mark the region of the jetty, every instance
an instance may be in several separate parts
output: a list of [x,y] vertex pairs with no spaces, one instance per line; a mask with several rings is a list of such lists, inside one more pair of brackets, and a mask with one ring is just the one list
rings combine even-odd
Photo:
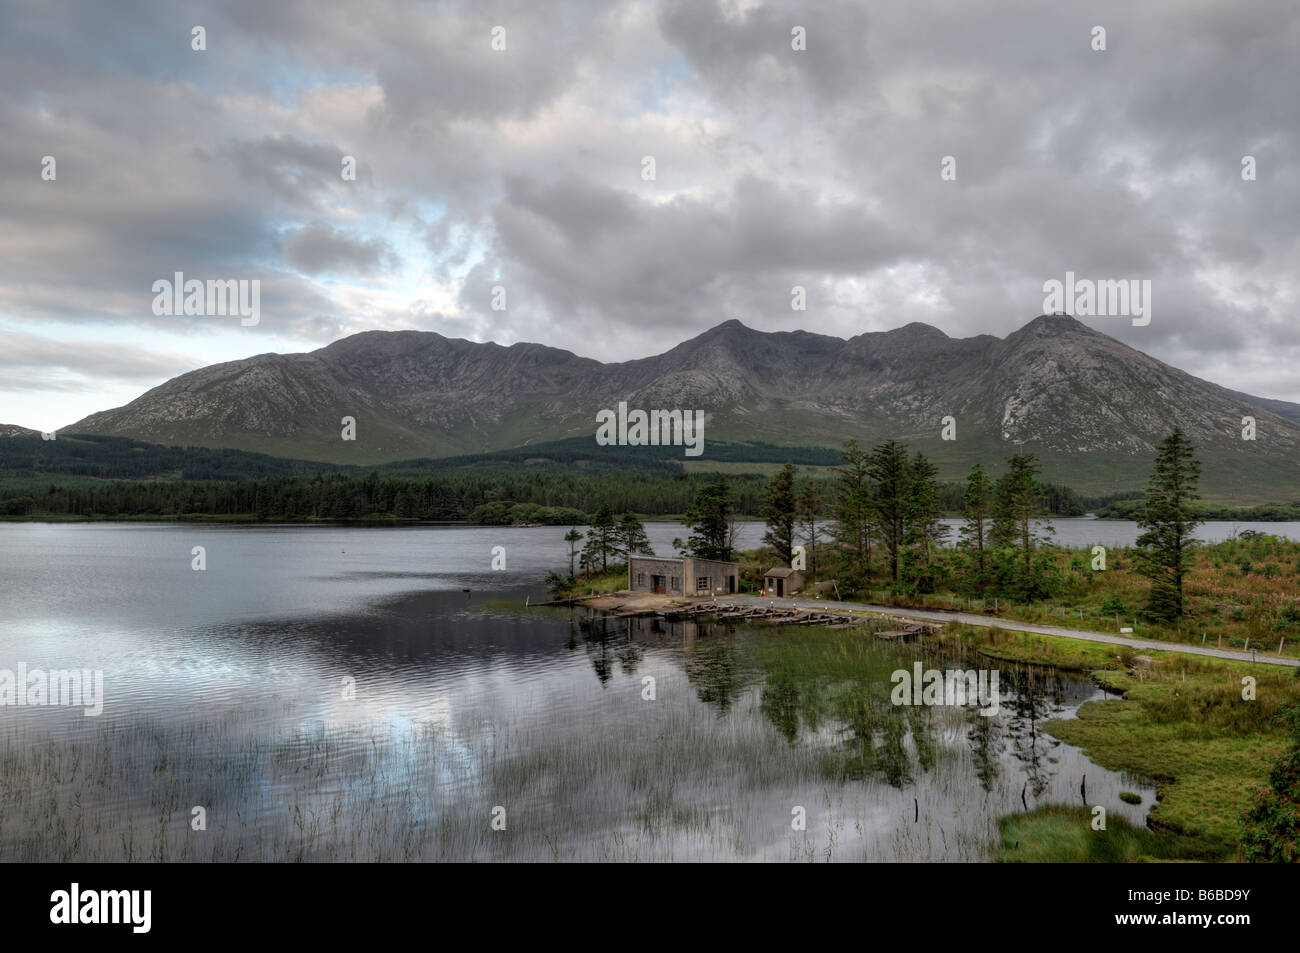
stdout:
[[[768,605],[741,605],[729,602],[710,601],[701,603],[678,603],[651,610],[637,610],[614,614],[627,615],[652,615],[671,621],[693,620],[699,618],[707,618],[718,622],[735,621],[761,622],[778,625],[818,625],[834,628],[855,628],[867,620],[845,609],[810,608],[778,605],[774,602]],[[940,627],[931,623],[909,621],[898,628],[876,634],[879,638],[910,640]]]
[[[880,616],[819,602],[815,605],[793,605],[786,599],[761,601],[752,597],[727,596],[714,600],[664,597],[664,595],[625,591],[594,597],[578,597],[531,604],[535,606],[583,606],[617,618],[657,618],[671,623],[686,622],[755,622],[779,625],[817,625],[840,629],[857,628]],[[909,641],[943,627],[941,623],[915,618],[894,618],[895,627],[875,634],[878,638]]]

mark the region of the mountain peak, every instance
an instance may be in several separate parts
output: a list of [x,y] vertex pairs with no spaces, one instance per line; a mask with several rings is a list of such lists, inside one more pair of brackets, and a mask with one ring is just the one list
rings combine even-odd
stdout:
[[1061,313],[1041,314],[1030,321],[1008,337],[1027,332],[1036,334],[1047,333],[1058,333],[1082,332],[1092,334],[1100,333],[1070,315]]
[[[836,445],[849,438],[865,443],[893,437],[948,454],[953,465],[1017,450],[1039,453],[1058,472],[1113,488],[1116,473],[1132,473],[1175,422],[1182,424],[1208,462],[1221,461],[1221,483],[1248,468],[1261,486],[1293,479],[1300,451],[1300,424],[1285,415],[1294,405],[1263,406],[1170,367],[1066,315],[1040,315],[1001,340],[989,335],[955,339],[934,326],[915,321],[893,330],[863,333],[848,340],[807,331],[759,331],[731,318],[658,355],[621,363],[605,363],[539,344],[496,345],[446,338],[433,332],[372,332],[355,335],[311,354],[265,356],[203,368],[162,385],[122,408],[103,412],[65,429],[71,433],[107,433],[160,443],[253,449],[301,458],[363,463],[480,452],[573,437],[591,438],[596,413],[624,401],[637,408],[699,408],[707,413],[712,440],[759,441],[791,446]],[[1256,415],[1270,435],[1267,443],[1242,445],[1234,429],[1244,413]],[[956,448],[938,444],[937,422],[950,414],[961,422],[962,443]],[[355,442],[340,442],[339,420],[354,415],[360,436]]]
[[756,332],[738,319],[733,318],[722,322],[706,330],[696,337],[699,339],[722,336],[731,336],[739,334],[751,334]]
[[920,340],[924,339],[949,340],[948,335],[938,328],[922,322],[913,321],[901,327],[885,333],[905,338]]

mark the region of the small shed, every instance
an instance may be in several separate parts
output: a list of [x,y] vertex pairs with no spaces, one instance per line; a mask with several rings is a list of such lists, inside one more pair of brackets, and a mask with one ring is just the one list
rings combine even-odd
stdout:
[[802,590],[804,585],[804,577],[802,573],[791,568],[778,566],[768,570],[764,575],[764,592],[768,595],[779,597],[790,596]]

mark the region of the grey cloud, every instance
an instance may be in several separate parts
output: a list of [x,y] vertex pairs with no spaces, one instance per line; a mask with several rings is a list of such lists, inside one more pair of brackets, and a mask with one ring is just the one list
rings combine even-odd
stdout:
[[[243,177],[264,186],[288,205],[303,208],[320,209],[322,196],[331,191],[336,195],[356,186],[346,184],[342,177],[343,157],[351,154],[335,146],[308,143],[287,135],[251,141],[230,142],[218,151],[216,157],[232,162]],[[356,167],[356,183],[372,184],[371,167],[358,160]]]
[[[802,81],[821,99],[817,106],[859,92],[872,71],[868,53],[869,14],[867,5],[843,0],[813,4],[795,3],[769,3],[734,14],[716,0],[671,0],[664,4],[661,18],[666,37],[678,45],[694,70],[729,91],[744,90],[751,82],[783,84]],[[797,52],[792,45],[792,31],[796,26],[804,28],[806,49]],[[854,82],[844,82],[851,74]]]
[[662,340],[715,323],[739,308],[748,319],[784,308],[788,314],[791,285],[829,273],[843,275],[884,267],[924,250],[908,233],[879,220],[863,207],[831,202],[807,189],[745,177],[726,196],[656,203],[616,190],[573,182],[549,185],[521,179],[514,180],[496,214],[497,247],[504,267],[485,265],[467,282],[462,304],[468,310],[487,311],[491,285],[499,280],[529,323],[551,314],[578,340],[599,340],[609,331],[606,315],[617,315],[623,329],[639,329],[642,341]]
[[399,258],[387,242],[378,238],[365,239],[353,237],[322,222],[317,222],[286,233],[283,249],[285,261],[309,276],[325,272],[365,275],[400,266]]
[[[1147,329],[1112,319],[1083,319],[1126,342],[1238,390],[1267,382],[1273,396],[1300,399],[1295,378],[1296,222],[1300,217],[1300,71],[1293,51],[1300,10],[1284,0],[1234,6],[1107,0],[1081,8],[1000,0],[977,4],[948,0],[723,3],[704,0],[474,4],[377,1],[363,8],[303,1],[198,3],[180,15],[164,3],[0,3],[0,317],[163,327],[149,311],[151,281],[180,269],[190,276],[262,278],[264,316],[254,351],[279,335],[327,339],[368,326],[413,326],[501,341],[538,340],[604,359],[644,356],[732,316],[774,331],[801,327],[842,336],[921,320],[955,336],[1008,332],[1039,312],[1044,281],[1069,269],[1086,276],[1152,278],[1156,317]],[[405,264],[445,284],[437,305],[413,300],[364,317],[350,312],[315,275],[386,276]],[[647,152],[659,157],[659,182],[640,182],[636,163]],[[428,261],[398,260],[409,248],[390,229],[413,233]],[[1248,151],[1259,158],[1259,181],[1241,182],[1238,162]],[[208,26],[208,53],[189,50],[190,24]],[[58,156],[59,182],[39,181],[39,158]],[[809,311],[789,310],[790,285],[808,287]],[[359,181],[340,181],[339,157],[357,155]],[[508,287],[508,311],[489,310],[490,287]],[[1092,25],[1106,25],[1109,50],[1088,49]],[[941,156],[957,156],[957,182],[939,180]],[[506,26],[508,52],[490,51],[489,29]],[[808,51],[790,50],[790,26],[807,28]],[[463,277],[458,315],[444,306]]]
[[63,388],[64,382],[50,378],[49,371],[61,370],[84,376],[122,381],[140,381],[151,382],[195,369],[194,361],[184,355],[162,351],[143,350],[133,345],[94,341],[62,341],[9,331],[5,336],[5,348],[0,351],[0,367],[5,373],[5,387],[10,390]]

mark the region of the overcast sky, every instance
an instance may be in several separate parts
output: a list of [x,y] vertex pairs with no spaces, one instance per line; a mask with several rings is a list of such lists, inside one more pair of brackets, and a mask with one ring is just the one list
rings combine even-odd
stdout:
[[[187,369],[264,352],[309,350],[360,330],[417,328],[483,341],[539,341],[607,361],[654,354],[731,317],[764,331],[804,328],[845,337],[922,320],[953,336],[1008,333],[1043,311],[1044,281],[1065,276],[1152,280],[1152,322],[1079,315],[1086,323],[1194,374],[1254,394],[1300,401],[1300,186],[1300,7],[1293,0],[1093,2],[647,0],[643,2],[369,2],[351,7],[310,0],[203,3],[0,1],[0,422],[52,429],[121,403]],[[179,270],[188,278],[260,280],[262,319],[154,316],[152,283]],[[807,311],[791,310],[791,286],[807,287]],[[1242,156],[1255,156],[1256,180],[1242,180]],[[956,180],[940,178],[943,156],[956,158]],[[356,181],[342,179],[343,156],[356,157]],[[491,310],[493,285],[505,288],[506,310]],[[206,51],[192,50],[194,25],[205,27]],[[793,27],[804,27],[806,50],[791,49]],[[43,157],[55,157],[56,179],[42,179]],[[1105,27],[1105,51],[1095,51],[1094,26]],[[492,49],[495,26],[504,27],[505,50]]]

